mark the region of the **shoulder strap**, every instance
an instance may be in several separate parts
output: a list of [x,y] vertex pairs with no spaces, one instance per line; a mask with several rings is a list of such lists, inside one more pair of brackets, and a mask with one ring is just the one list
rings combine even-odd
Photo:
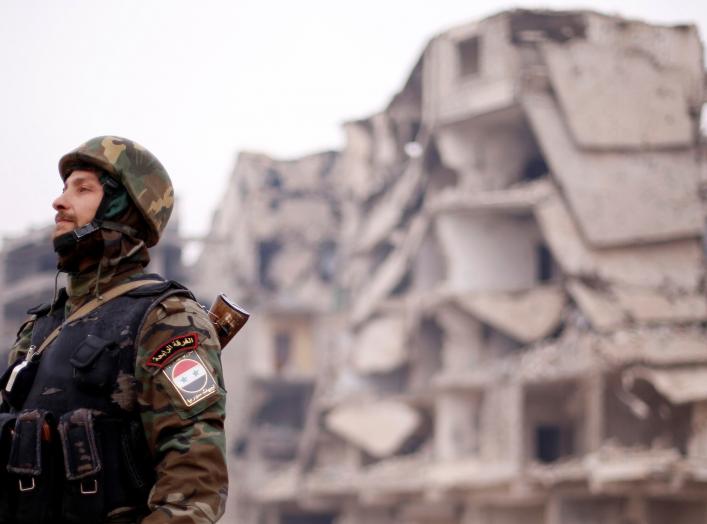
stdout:
[[29,352],[27,360],[33,357],[41,354],[44,350],[59,334],[64,325],[75,321],[85,316],[93,311],[97,308],[111,300],[127,293],[132,290],[143,286],[163,283],[159,280],[135,280],[113,287],[98,297],[93,299],[78,309],[67,318],[60,326],[55,329],[48,335],[37,349],[33,351],[31,356]]

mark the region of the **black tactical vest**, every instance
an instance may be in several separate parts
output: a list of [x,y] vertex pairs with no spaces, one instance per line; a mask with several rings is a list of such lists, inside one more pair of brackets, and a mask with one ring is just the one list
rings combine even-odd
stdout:
[[[132,507],[136,515],[146,513],[147,495],[154,481],[153,465],[150,461],[137,405],[134,372],[136,354],[135,342],[145,317],[152,307],[168,296],[179,294],[193,298],[190,292],[177,283],[164,281],[158,284],[141,287],[109,301],[82,318],[63,327],[59,335],[43,352],[25,400],[12,415],[2,414],[0,418],[16,417],[13,434],[4,438],[10,442],[6,460],[5,486],[0,486],[0,490],[8,491],[4,501],[0,494],[0,523],[103,523],[107,514],[118,508]],[[32,345],[37,347],[64,320],[63,302],[55,304],[56,311],[50,314],[49,307],[34,310],[37,316],[32,333]],[[155,275],[144,275],[141,279],[164,280]]]

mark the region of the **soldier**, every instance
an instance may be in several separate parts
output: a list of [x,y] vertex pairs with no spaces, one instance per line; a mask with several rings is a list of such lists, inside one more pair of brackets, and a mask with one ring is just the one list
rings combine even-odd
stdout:
[[52,303],[30,309],[30,319],[21,327],[11,351],[10,366],[0,382],[4,394],[0,418],[0,523],[47,523],[140,522],[144,524],[213,523],[223,514],[227,493],[227,478],[224,431],[225,399],[218,339],[207,314],[184,286],[143,271],[149,260],[148,248],[157,244],[173,208],[173,188],[164,167],[151,153],[133,141],[117,137],[96,137],[62,157],[58,165],[65,189],[53,204],[57,215],[53,241],[60,271],[68,273],[68,287],[57,292]]

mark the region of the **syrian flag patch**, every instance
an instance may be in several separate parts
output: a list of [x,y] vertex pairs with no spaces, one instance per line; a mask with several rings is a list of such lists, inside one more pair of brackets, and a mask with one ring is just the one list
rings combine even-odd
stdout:
[[183,401],[186,407],[190,407],[202,400],[209,397],[217,392],[217,384],[209,370],[195,351],[188,351],[165,367],[163,371],[169,381],[174,387]]

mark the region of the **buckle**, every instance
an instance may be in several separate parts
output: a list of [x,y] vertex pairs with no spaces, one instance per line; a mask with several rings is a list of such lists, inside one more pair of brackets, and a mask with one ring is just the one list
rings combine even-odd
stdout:
[[73,235],[76,240],[80,240],[84,237],[98,229],[94,223],[90,221],[90,223],[85,225],[78,228],[73,231]]
[[23,480],[22,478],[18,479],[19,491],[22,492],[26,492],[34,490],[36,486],[34,477],[30,477],[31,481],[31,485],[27,486],[23,486]]
[[[92,495],[98,493],[98,484],[96,479],[92,479],[89,481],[85,481],[83,479],[80,483],[80,491],[82,495]],[[92,483],[91,487],[85,487],[85,482],[89,482]]]

